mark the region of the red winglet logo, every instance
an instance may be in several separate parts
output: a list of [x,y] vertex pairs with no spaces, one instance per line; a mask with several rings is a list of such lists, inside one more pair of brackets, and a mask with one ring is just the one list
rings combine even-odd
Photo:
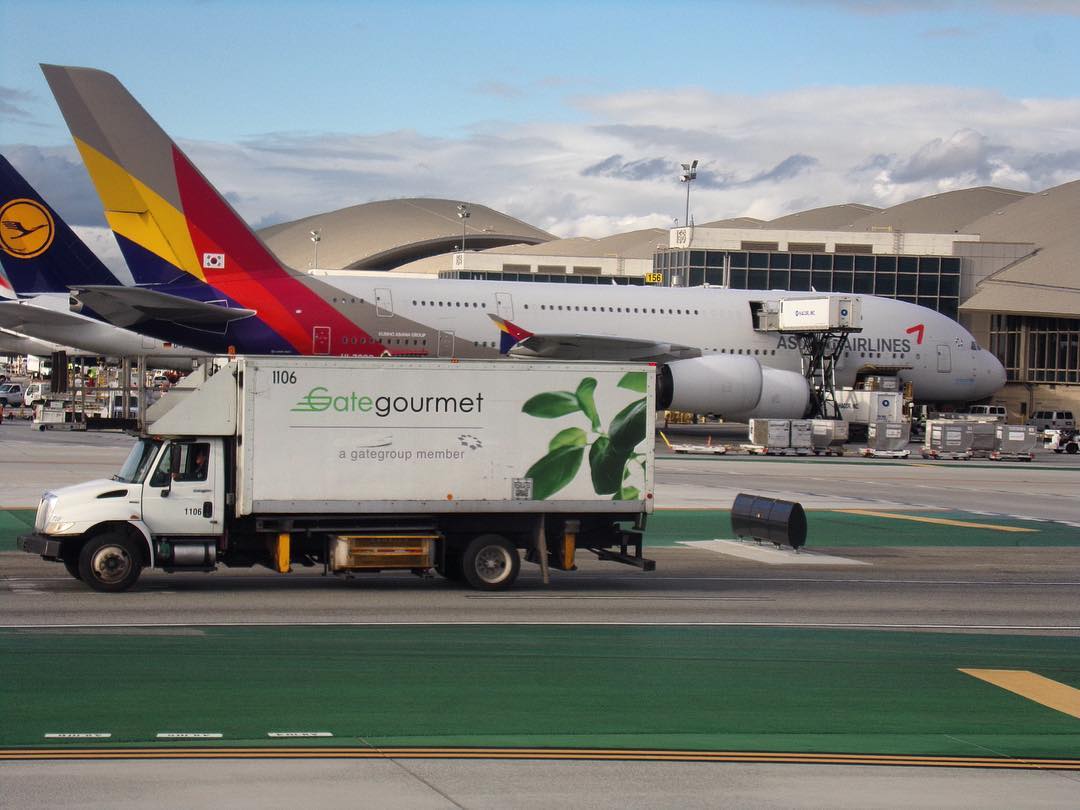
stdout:
[[921,323],[910,327],[906,331],[907,334],[915,334],[917,345],[921,345],[923,341],[925,329],[925,325]]

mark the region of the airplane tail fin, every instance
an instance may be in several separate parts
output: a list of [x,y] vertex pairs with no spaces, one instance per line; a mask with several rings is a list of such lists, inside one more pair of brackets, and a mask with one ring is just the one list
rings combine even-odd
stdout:
[[184,273],[225,293],[247,292],[280,278],[300,275],[282,264],[114,75],[95,69],[42,65],[43,71],[103,203],[105,213],[137,284],[168,284]]
[[21,296],[52,292],[67,292],[69,284],[118,285],[120,281],[44,200],[7,159],[0,155],[0,261],[14,291]]

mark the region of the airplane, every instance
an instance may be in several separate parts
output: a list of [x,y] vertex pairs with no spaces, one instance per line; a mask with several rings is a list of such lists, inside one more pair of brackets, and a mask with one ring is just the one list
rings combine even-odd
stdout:
[[45,346],[59,344],[54,350],[63,350],[72,355],[103,357],[127,357],[146,356],[148,365],[159,368],[192,369],[192,359],[205,353],[136,333],[71,310],[67,282],[118,286],[120,282],[8,161],[0,154],[0,262],[15,299],[0,301],[0,327],[26,336],[24,341],[2,341],[31,350],[26,353],[38,354]]
[[[277,259],[175,143],[113,75],[95,69],[41,65],[102,202],[105,212],[138,287],[73,285],[73,297],[108,320],[215,352],[494,358],[504,355],[646,361],[660,365],[661,407],[738,419],[750,417],[801,417],[811,397],[799,353],[788,336],[755,329],[755,309],[780,298],[824,298],[824,294],[706,288],[574,286],[466,280],[315,276],[286,266]],[[891,368],[913,385],[917,402],[973,401],[987,397],[1005,384],[1004,368],[960,324],[933,310],[891,299],[858,295],[865,328],[838,365],[836,385],[852,385],[861,370]]]

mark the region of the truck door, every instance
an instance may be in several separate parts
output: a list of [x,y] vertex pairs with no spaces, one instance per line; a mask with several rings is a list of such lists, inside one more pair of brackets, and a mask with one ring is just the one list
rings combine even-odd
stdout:
[[375,292],[376,296],[376,302],[377,316],[382,317],[390,317],[394,315],[391,290],[387,288],[376,288]]
[[937,368],[938,372],[945,373],[951,372],[951,351],[949,345],[940,343],[937,347]]
[[331,328],[327,326],[313,326],[312,347],[312,354],[317,355],[326,355],[330,353],[331,335]]
[[511,293],[500,292],[496,294],[496,307],[497,315],[502,318],[508,320],[514,320],[514,315],[512,297]]
[[455,332],[450,332],[440,331],[438,339],[438,348],[437,357],[454,357],[454,348]]
[[213,535],[222,533],[223,480],[224,455],[221,439],[202,439],[174,441],[164,445],[154,470],[143,486],[143,519],[154,535]]

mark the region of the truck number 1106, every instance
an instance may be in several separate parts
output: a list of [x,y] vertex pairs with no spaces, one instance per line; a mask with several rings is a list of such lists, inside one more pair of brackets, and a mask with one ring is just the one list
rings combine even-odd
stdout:
[[295,372],[282,370],[274,370],[272,373],[272,382],[275,384],[296,384],[296,376]]

